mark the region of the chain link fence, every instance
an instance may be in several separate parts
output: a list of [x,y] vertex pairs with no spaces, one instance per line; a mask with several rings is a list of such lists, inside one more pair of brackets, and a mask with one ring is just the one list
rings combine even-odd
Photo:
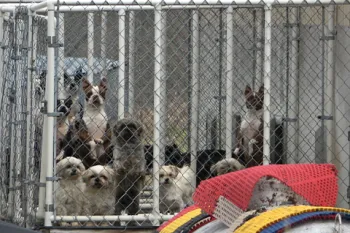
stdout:
[[[211,6],[164,6],[160,8],[149,6],[113,6],[58,5],[54,10],[55,22],[49,22],[47,8],[38,9],[36,14],[24,6],[14,7],[15,11],[0,13],[1,34],[0,75],[1,108],[0,179],[0,216],[21,226],[32,227],[39,225],[45,211],[53,215],[44,225],[81,226],[158,225],[193,202],[191,198],[195,188],[201,181],[215,176],[268,162],[275,164],[302,163],[333,163],[338,167],[339,185],[338,206],[348,208],[349,166],[348,120],[349,114],[349,31],[349,5],[291,6],[274,5],[271,9],[258,5],[247,5],[243,7]],[[45,190],[46,184],[53,184],[52,190]]]

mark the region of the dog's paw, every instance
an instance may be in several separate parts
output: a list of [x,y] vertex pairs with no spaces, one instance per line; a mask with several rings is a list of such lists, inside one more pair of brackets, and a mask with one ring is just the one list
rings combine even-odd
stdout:
[[101,139],[94,139],[94,140],[96,144],[100,144],[100,145],[104,143],[105,142]]
[[239,155],[240,148],[238,146],[234,151],[233,153],[237,156]]
[[88,227],[92,227],[96,226],[94,222],[87,222],[86,225]]
[[252,139],[249,141],[249,145],[256,144],[258,141],[254,139]]
[[64,227],[71,226],[71,223],[67,222],[62,222],[58,225],[62,226],[66,226]]
[[80,226],[79,222],[72,222],[72,224],[71,225],[75,227],[76,227]]

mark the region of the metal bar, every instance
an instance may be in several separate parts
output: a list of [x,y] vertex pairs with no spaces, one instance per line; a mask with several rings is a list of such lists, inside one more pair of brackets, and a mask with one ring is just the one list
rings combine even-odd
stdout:
[[322,6],[322,27],[321,33],[322,31],[321,46],[321,82],[322,80],[321,89],[321,140],[320,145],[322,146],[322,150],[321,155],[317,155],[315,156],[320,156],[322,158],[326,158],[326,154],[327,146],[325,138],[326,136],[325,122],[323,117],[325,116],[325,83],[326,79],[325,74],[326,70],[325,69],[325,42],[323,39],[325,36],[325,8],[326,7]]
[[[33,59],[32,55],[33,55],[32,49],[28,49],[27,60],[27,96],[26,103],[27,107],[26,112],[27,110],[26,123],[26,159],[25,163],[26,169],[24,175],[26,176],[25,179],[32,180],[31,166],[33,166],[33,155],[31,152],[32,147],[33,149],[32,136],[33,120],[32,116],[33,84],[32,82],[33,78],[33,69],[30,68],[34,65],[32,63]],[[33,195],[34,188],[35,186],[30,184],[26,184],[25,192],[27,196],[26,210],[24,212],[25,216],[31,213],[29,211],[33,206],[33,198],[30,197],[30,194]],[[32,32],[33,26],[33,15],[34,15],[32,11],[28,10],[28,47],[33,47],[33,36]]]
[[[47,156],[43,153],[43,149],[45,145],[46,145],[48,140],[48,136],[46,130],[47,126],[47,122],[44,117],[43,126],[41,147],[41,159],[40,178],[40,182],[41,184],[45,184],[46,180],[46,172],[47,166],[46,168],[47,160]],[[37,217],[39,219],[44,219],[44,215],[45,209],[44,211],[45,203],[45,186],[39,186],[39,204],[38,208]],[[38,28],[37,21],[34,25],[33,32],[33,41],[38,41]],[[33,43],[33,58],[36,59],[37,55],[38,48],[38,44],[37,43]],[[46,90],[45,95],[45,100],[48,92]],[[39,127],[36,124],[35,127]],[[39,105],[39,103],[36,104]]]
[[270,127],[271,117],[270,113],[271,109],[271,104],[270,100],[271,94],[271,57],[272,35],[272,20],[271,13],[272,7],[269,3],[269,5],[265,6],[265,30],[264,53],[264,109],[264,113],[263,117],[264,121],[264,132],[263,155],[264,153],[263,164],[267,166],[270,162]]
[[[16,154],[14,150],[15,150],[15,141],[16,133],[15,135],[16,124],[15,126],[16,118],[16,110],[14,100],[10,101],[10,110],[11,114],[9,120],[11,121],[10,124],[9,130],[10,136],[10,163],[9,168],[10,166],[9,185],[9,195],[8,206],[9,208],[8,215],[12,218],[16,209],[15,202],[15,194],[13,189],[10,189],[15,186],[15,159]],[[9,41],[9,46],[13,45],[12,46],[14,51],[15,56],[17,56],[16,43],[17,43],[16,39],[17,35],[15,34],[16,32],[16,20],[13,21],[12,31],[14,39],[13,38],[12,45]],[[13,82],[12,87],[10,84],[10,90],[14,96],[16,95],[15,90],[16,81],[15,77],[13,77],[11,72],[9,76],[13,78]],[[16,75],[16,63],[14,60],[14,76]],[[14,9],[13,15],[14,19],[16,16],[16,12]]]
[[[326,163],[331,163],[336,153],[335,148],[335,142],[336,138],[335,131],[335,108],[334,110],[335,102],[335,95],[334,91],[335,85],[335,58],[334,60],[335,52],[335,40],[328,40],[327,43],[327,83],[326,94],[329,99],[326,104],[326,112],[327,116],[333,116],[333,120],[329,120],[326,124],[328,132],[327,141],[327,159]],[[327,33],[330,37],[335,35],[335,18],[335,7],[336,6],[332,5],[328,7],[328,20]]]
[[222,79],[223,73],[222,75],[223,69],[223,51],[222,53],[223,47],[223,21],[223,10],[224,9],[220,8],[219,13],[220,14],[219,19],[219,49],[218,47],[219,51],[219,69],[218,73],[219,85],[219,91],[218,96],[219,96],[218,100],[219,104],[218,108],[219,111],[218,116],[219,114],[218,121],[218,130],[219,128],[218,135],[218,145],[220,150],[222,147],[222,103],[223,99],[221,98],[222,94]]
[[106,55],[106,43],[107,35],[106,37],[107,31],[107,13],[108,12],[104,11],[102,12],[101,13],[101,57],[102,75],[100,76],[105,77],[107,77],[107,73],[106,60],[107,56]]
[[[66,97],[64,94],[64,70],[65,66],[64,61],[64,55],[65,51],[64,46],[57,48],[58,52],[57,54],[58,56],[58,65],[57,70],[58,88],[57,87],[58,93],[58,99],[65,99]],[[58,39],[57,43],[65,44],[64,43],[64,29],[65,31],[64,24],[64,13],[59,13],[58,16],[57,20],[58,24],[57,31],[57,39]]]
[[91,83],[93,83],[93,77],[94,59],[94,13],[89,12],[88,15],[87,19],[88,29],[87,37],[88,43],[87,51],[88,63],[88,81]]
[[126,22],[125,17],[126,14],[124,10],[121,10],[118,12],[119,16],[118,20],[119,24],[119,41],[118,45],[119,49],[118,62],[119,62],[118,71],[118,111],[119,120],[125,117],[125,47],[126,45],[125,40],[126,42],[125,33],[126,28],[125,26]]
[[[162,138],[161,138],[164,134],[164,125],[162,121],[164,118],[163,113],[164,98],[163,93],[164,94],[165,83],[164,60],[165,55],[163,50],[164,48],[164,42],[163,38],[164,28],[164,23],[162,20],[162,6],[159,4],[155,6],[154,26],[155,32],[155,50],[154,87],[154,126],[155,124],[154,133],[154,143],[153,152],[154,156],[153,165],[153,192],[152,190],[153,198],[153,214],[158,216],[159,210],[159,170],[160,166],[164,163],[163,159],[164,147]],[[156,221],[153,224],[160,223]]]
[[[197,171],[197,161],[198,139],[198,129],[199,107],[199,101],[200,79],[199,73],[200,71],[200,39],[199,26],[200,28],[199,21],[199,14],[198,10],[193,10],[192,13],[192,23],[191,21],[192,27],[192,64],[191,95],[191,139],[190,137],[191,143],[191,167],[192,171]],[[196,179],[192,180],[193,187],[196,187]]]
[[[290,16],[289,12],[290,10],[287,6],[286,11],[286,28],[285,26],[286,34],[286,51],[285,55],[286,59],[286,71],[285,76],[286,74],[286,80],[285,105],[286,109],[285,116],[286,119],[289,119],[290,104],[289,100],[290,96],[289,90],[290,92],[290,47],[289,49],[290,41]],[[284,153],[283,157],[288,159],[288,163],[292,163],[292,157],[288,155],[287,150],[288,152],[289,136],[289,127],[292,126],[293,128],[293,122],[291,125],[289,121],[285,121],[284,126],[285,131],[285,135],[287,135],[287,142],[283,142],[283,153]],[[295,103],[291,103],[292,105]]]
[[299,41],[298,39],[299,35],[299,9],[295,7],[291,10],[290,24],[291,22],[292,26],[291,42],[290,61],[290,70],[289,75],[290,77],[288,81],[290,96],[286,99],[290,99],[291,106],[288,110],[288,118],[297,120],[292,124],[288,122],[289,127],[288,128],[287,136],[289,140],[288,141],[287,149],[290,156],[287,156],[287,163],[298,163],[299,159],[299,122],[298,118],[299,114],[299,71],[298,67]]
[[[43,129],[49,139],[46,144],[43,148],[43,152],[44,156],[47,156],[46,173],[46,177],[53,177],[53,158],[54,148],[52,139],[54,135],[54,118],[48,116],[48,114],[45,114],[44,119],[47,123],[46,128]],[[46,179],[45,213],[45,226],[52,226],[51,219],[53,215],[53,209],[49,207],[53,206],[53,180]],[[54,88],[55,57],[55,48],[48,46],[47,51],[47,71],[46,90],[53,90]],[[51,3],[47,3],[48,11],[47,34],[48,38],[54,38],[55,34],[55,28],[54,5]],[[48,113],[54,112],[54,93],[46,91],[46,95],[47,107]]]
[[135,86],[134,80],[135,60],[135,12],[130,10],[129,15],[129,59],[128,70],[129,68],[128,77],[128,107],[127,111],[132,115],[134,112],[134,101],[135,103],[134,94],[134,84]]
[[252,12],[253,16],[253,49],[252,51],[253,55],[252,64],[253,72],[252,89],[255,90],[257,74],[257,38],[257,17],[256,10],[255,8]]
[[[122,9],[127,10],[125,11],[130,11],[143,10],[141,11],[150,10],[154,10],[154,6],[140,5],[141,6],[135,5],[110,5],[112,6],[106,5],[93,5],[95,6],[87,5],[68,5],[70,6],[64,5],[66,6],[61,6],[56,8],[57,11],[62,12],[78,12],[101,11],[118,11]],[[162,7],[165,9],[177,10],[190,9],[218,9],[222,8],[225,9],[229,6],[225,5],[183,5],[185,6],[177,5],[166,5]],[[235,5],[235,7],[246,8],[250,8],[263,7],[262,3],[261,5]],[[38,12],[43,13],[47,11],[47,9],[46,8],[42,8],[35,11]],[[0,10],[1,12],[1,8],[0,6]],[[26,5],[30,6],[29,4]],[[3,8],[6,9],[8,8]]]
[[318,5],[323,4],[325,5],[333,3],[336,4],[345,4],[349,2],[346,0],[324,0],[321,2],[317,0],[208,0],[183,0],[179,1],[167,0],[49,0],[46,2],[39,3],[31,5],[31,10],[35,11],[45,6],[49,3],[64,5],[80,4],[83,5],[155,5],[159,4],[164,5],[257,5],[261,4],[266,5],[285,5],[289,4],[306,5]]
[[233,29],[233,8],[232,6],[227,9],[227,34],[226,38],[227,42],[227,50],[226,54],[227,58],[227,62],[226,69],[227,69],[226,76],[226,139],[225,146],[226,154],[226,158],[232,158],[233,138],[232,133],[233,125],[233,121],[232,117],[233,111],[233,70],[234,66],[233,59],[233,48],[234,44]]
[[112,222],[117,221],[137,221],[154,220],[158,220],[156,221],[163,220],[167,220],[171,219],[174,215],[169,215],[159,214],[155,215],[151,214],[139,214],[134,216],[130,215],[122,215],[118,216],[114,215],[94,216],[56,216],[55,219],[52,215],[51,220],[52,221],[56,221],[73,222],[80,221],[78,222],[97,221],[108,221]]

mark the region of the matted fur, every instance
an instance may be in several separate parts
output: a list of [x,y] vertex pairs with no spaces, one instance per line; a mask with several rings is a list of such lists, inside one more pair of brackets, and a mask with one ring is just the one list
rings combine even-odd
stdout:
[[119,215],[123,209],[129,214],[134,215],[139,211],[139,196],[142,187],[146,169],[146,162],[144,154],[144,147],[142,143],[143,131],[142,125],[137,121],[130,119],[123,119],[115,123],[111,123],[112,131],[113,158],[113,168],[116,173],[117,180],[116,207],[115,214]]

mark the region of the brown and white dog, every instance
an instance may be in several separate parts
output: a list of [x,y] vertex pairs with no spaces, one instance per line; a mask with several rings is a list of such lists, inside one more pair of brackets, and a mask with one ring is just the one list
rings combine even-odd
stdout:
[[264,91],[264,87],[262,86],[260,87],[258,92],[254,92],[249,85],[247,85],[244,92],[247,110],[248,110],[241,122],[240,128],[239,139],[239,145],[234,152],[237,156],[241,148],[243,150],[246,164],[246,167],[250,167],[262,164],[263,158],[263,113]]
[[107,116],[105,110],[105,100],[107,89],[107,82],[106,77],[102,79],[99,85],[93,86],[88,80],[84,78],[82,82],[83,84],[83,88],[85,95],[85,104],[83,116],[83,120],[88,128],[88,131],[92,138],[98,140],[103,136],[106,129],[107,121]]

